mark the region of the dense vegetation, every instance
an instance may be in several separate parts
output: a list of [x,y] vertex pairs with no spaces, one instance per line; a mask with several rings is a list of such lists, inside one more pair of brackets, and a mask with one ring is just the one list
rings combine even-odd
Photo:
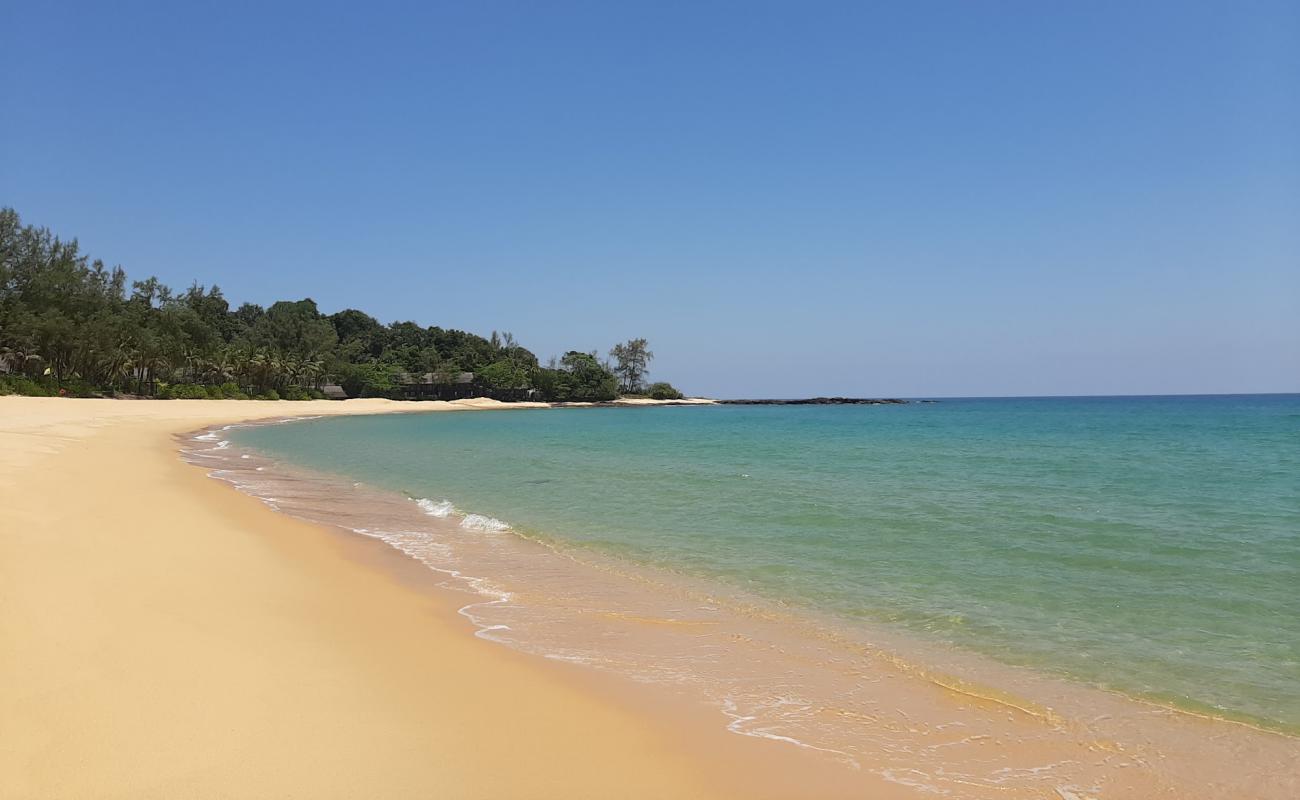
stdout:
[[[44,228],[23,225],[14,209],[0,209],[0,393],[97,395],[128,394],[163,398],[240,398],[303,399],[320,396],[323,385],[337,382],[351,396],[402,397],[403,376],[433,374],[433,382],[454,382],[461,373],[474,373],[474,386],[510,397],[529,396],[552,401],[599,401],[641,391],[650,355],[644,339],[633,340],[610,351],[617,363],[606,364],[593,352],[572,351],[544,365],[509,334],[481,335],[400,321],[385,325],[355,308],[323,315],[311,299],[276,302],[267,307],[246,303],[232,309],[219,288],[196,284],[178,293],[153,278],[130,283],[120,266],[110,269],[80,253],[76,240],[63,241]],[[655,384],[650,390],[665,396],[664,384]]]

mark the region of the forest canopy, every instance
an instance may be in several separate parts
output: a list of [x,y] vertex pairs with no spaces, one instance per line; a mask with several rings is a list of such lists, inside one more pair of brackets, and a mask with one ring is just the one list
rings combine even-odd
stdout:
[[544,365],[508,333],[485,336],[407,321],[385,324],[356,308],[325,315],[310,298],[278,301],[265,307],[246,302],[233,309],[218,286],[197,284],[177,292],[154,277],[131,282],[121,267],[109,268],[81,253],[76,240],[61,240],[45,228],[24,225],[14,209],[0,208],[0,391],[40,394],[66,393],[82,396],[124,394],[165,398],[187,397],[301,399],[320,397],[326,384],[338,384],[352,397],[405,397],[403,386],[412,382],[453,383],[470,375],[475,390],[509,399],[533,398],[551,401],[600,401],[642,391],[650,355],[642,338],[613,348],[616,364],[606,363],[593,352],[570,351]]

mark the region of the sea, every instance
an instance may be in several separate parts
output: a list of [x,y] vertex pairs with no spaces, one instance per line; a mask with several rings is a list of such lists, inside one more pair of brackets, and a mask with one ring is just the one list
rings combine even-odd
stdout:
[[203,432],[192,441],[190,458],[275,508],[385,542],[425,564],[440,583],[466,595],[462,611],[473,634],[528,652],[667,686],[714,706],[729,730],[823,752],[828,763],[869,770],[928,795],[1013,797],[1198,796],[1216,796],[1296,796],[1300,735],[1300,395],[951,399],[898,405],[561,408],[304,419]]

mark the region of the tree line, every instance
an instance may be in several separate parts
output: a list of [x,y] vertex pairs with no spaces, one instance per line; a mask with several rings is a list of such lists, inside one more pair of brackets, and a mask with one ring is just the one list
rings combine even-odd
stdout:
[[311,299],[277,301],[266,307],[247,302],[233,309],[218,287],[195,284],[178,293],[152,277],[130,283],[122,267],[109,268],[81,253],[76,240],[61,240],[47,229],[23,224],[16,210],[0,208],[0,393],[99,395],[125,394],[161,398],[232,398],[307,399],[321,396],[324,385],[337,383],[352,397],[402,397],[407,376],[430,376],[434,382],[454,382],[461,373],[474,373],[474,385],[487,391],[552,401],[606,401],[623,394],[645,393],[660,398],[681,397],[668,383],[645,385],[651,354],[644,339],[634,339],[610,350],[611,363],[593,352],[570,351],[543,364],[508,333],[487,336],[406,321],[384,324],[356,308],[323,315]]

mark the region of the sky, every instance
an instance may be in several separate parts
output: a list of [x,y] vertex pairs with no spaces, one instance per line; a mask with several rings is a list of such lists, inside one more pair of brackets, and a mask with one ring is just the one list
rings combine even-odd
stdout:
[[1300,6],[1293,2],[587,2],[84,4],[0,0],[0,201],[137,279],[153,274],[175,287],[217,283],[233,303],[312,297],[324,312],[357,307],[384,321],[409,320],[484,333],[506,329],[542,357],[644,336],[656,355],[651,372],[690,393],[724,397],[1049,395],[1300,391]]

